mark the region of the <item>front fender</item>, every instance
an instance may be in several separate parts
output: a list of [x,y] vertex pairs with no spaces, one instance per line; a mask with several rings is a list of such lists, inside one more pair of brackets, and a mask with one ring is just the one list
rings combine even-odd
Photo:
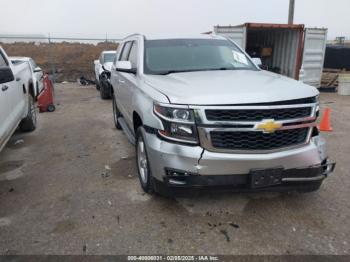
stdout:
[[133,98],[133,105],[134,111],[140,116],[144,126],[146,126],[157,129],[163,129],[163,125],[160,119],[154,114],[153,109],[154,102],[169,103],[168,99],[165,96],[154,89],[146,85],[142,85],[141,87],[136,89]]

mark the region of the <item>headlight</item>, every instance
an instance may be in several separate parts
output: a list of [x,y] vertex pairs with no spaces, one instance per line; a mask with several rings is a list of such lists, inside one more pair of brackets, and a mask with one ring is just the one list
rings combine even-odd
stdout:
[[198,138],[197,131],[194,119],[194,111],[184,106],[175,107],[171,107],[155,104],[154,107],[154,113],[163,121],[164,130],[159,130],[158,133],[163,137],[173,141],[195,144],[198,144]]
[[160,105],[155,103],[154,107],[154,111],[156,115],[165,120],[174,122],[185,123],[194,123],[194,117],[193,110],[191,110],[185,107],[178,107],[174,108]]

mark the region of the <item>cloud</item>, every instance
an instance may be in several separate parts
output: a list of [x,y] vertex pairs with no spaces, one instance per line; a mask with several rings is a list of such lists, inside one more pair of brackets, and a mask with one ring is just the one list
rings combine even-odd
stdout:
[[[14,0],[1,3],[2,21],[12,21],[7,23],[2,23],[0,33],[42,33],[60,36],[89,37],[105,37],[120,38],[133,33],[157,34],[176,33],[192,34],[212,30],[214,25],[235,25],[249,22],[287,23],[288,0],[219,0],[114,0],[73,0],[30,0]],[[323,0],[314,1],[310,0],[296,0],[296,7],[295,22],[315,27],[327,27],[331,38],[340,35],[350,36],[350,18],[347,13],[350,8],[350,2],[346,0],[335,0],[331,1]]]

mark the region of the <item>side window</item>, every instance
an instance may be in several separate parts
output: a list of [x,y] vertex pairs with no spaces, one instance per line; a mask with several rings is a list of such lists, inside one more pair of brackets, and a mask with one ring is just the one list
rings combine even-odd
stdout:
[[129,42],[127,42],[125,43],[121,52],[121,54],[119,58],[119,61],[128,61],[128,58],[130,50],[132,43],[130,40]]
[[132,68],[137,68],[137,43],[135,40],[132,45],[128,59],[128,61],[130,61],[132,65]]
[[0,52],[0,67],[4,67],[8,65],[7,64],[4,58]]

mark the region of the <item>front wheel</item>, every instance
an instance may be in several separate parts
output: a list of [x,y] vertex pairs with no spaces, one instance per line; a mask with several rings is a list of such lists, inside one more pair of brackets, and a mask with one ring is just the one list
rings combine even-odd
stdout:
[[142,189],[147,193],[154,193],[153,179],[150,168],[146,145],[145,140],[143,133],[145,132],[143,127],[139,127],[136,134],[136,159],[138,171],[139,178]]
[[101,99],[106,100],[110,98],[109,92],[108,91],[108,87],[106,85],[108,84],[102,84],[99,91],[100,91],[100,95]]
[[103,100],[109,99],[110,97],[110,85],[108,81],[108,76],[106,74],[102,74],[99,81],[100,85],[100,95]]
[[37,121],[36,106],[35,108],[34,98],[30,95],[28,95],[28,99],[27,116],[21,121],[20,126],[21,131],[26,132],[30,132],[35,130],[36,129]]

